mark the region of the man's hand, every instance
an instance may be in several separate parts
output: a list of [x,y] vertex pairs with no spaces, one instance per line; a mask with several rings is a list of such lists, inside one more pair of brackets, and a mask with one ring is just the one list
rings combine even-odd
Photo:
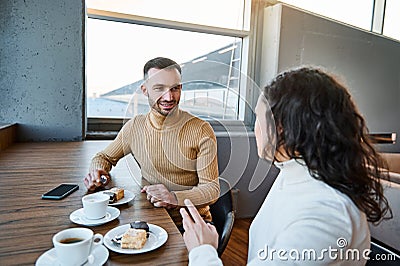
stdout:
[[152,206],[158,207],[173,208],[177,206],[178,202],[176,197],[174,193],[169,191],[163,184],[155,184],[157,185],[152,185],[144,186],[141,191],[141,192],[145,192],[147,195],[147,200],[148,200],[154,205]]
[[185,231],[183,235],[184,241],[189,252],[194,248],[204,244],[208,244],[212,246],[217,249],[218,245],[218,234],[215,227],[210,224],[205,222],[200,215],[195,207],[189,199],[185,199],[184,203],[188,209],[191,216],[191,218],[185,209],[181,207],[180,212],[183,219],[183,227]]
[[[93,191],[99,187],[104,186],[108,184],[110,180],[110,178],[109,174],[105,171],[101,169],[97,169],[99,170],[94,170],[87,174],[84,179],[84,183],[87,188],[89,191]],[[105,179],[101,177],[104,176],[106,180],[103,180]]]

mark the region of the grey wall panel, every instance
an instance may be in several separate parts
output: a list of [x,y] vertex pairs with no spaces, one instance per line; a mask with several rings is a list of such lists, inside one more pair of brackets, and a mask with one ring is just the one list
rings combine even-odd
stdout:
[[0,8],[0,88],[1,92],[0,103],[0,121],[8,123],[15,122],[20,123],[19,141],[82,140],[84,83],[84,55],[83,51],[84,35],[83,29],[84,23],[84,2],[80,0],[73,0],[67,1],[55,0],[28,1],[17,0],[13,1],[1,1]]
[[217,136],[218,152],[218,163],[220,175],[229,181],[232,187],[239,189],[237,196],[237,212],[236,214],[238,218],[253,217],[255,216],[269,191],[279,171],[276,167],[272,166],[269,162],[259,159],[257,152],[256,142],[254,136],[247,136]]

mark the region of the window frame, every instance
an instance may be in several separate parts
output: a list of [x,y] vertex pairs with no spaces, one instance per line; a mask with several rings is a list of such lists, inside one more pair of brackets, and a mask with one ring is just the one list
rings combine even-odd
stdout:
[[[241,30],[225,28],[182,22],[172,21],[168,20],[121,13],[110,11],[88,8],[86,10],[87,18],[147,26],[203,33],[242,38],[242,52],[240,65],[241,73],[245,75],[254,82],[255,78],[255,56],[257,37],[257,20],[264,7],[259,0],[244,0],[244,16],[250,16],[250,18],[244,18],[244,23],[243,28],[248,28],[251,30]],[[88,118],[86,112],[86,139],[107,139],[115,137],[116,133],[122,126],[125,118]],[[242,104],[238,106],[239,116],[244,120],[221,120],[217,122],[210,120],[208,121],[216,132],[222,133],[227,131],[240,132],[245,128],[245,131],[253,131],[254,116],[253,112]],[[241,82],[240,87],[240,97],[248,102],[252,110],[256,102],[259,92],[252,89],[252,86],[247,86],[246,82]],[[246,22],[250,23],[250,27],[246,27]],[[247,12],[250,7],[251,12]]]

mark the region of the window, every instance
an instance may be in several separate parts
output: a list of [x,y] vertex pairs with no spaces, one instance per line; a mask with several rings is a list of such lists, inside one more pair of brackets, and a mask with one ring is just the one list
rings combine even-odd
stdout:
[[[262,41],[257,37],[259,17],[263,11],[263,7],[275,1],[257,0],[208,0],[198,1],[176,0],[86,0],[88,17],[87,24],[86,68],[87,78],[87,114],[89,131],[91,122],[104,118],[98,123],[99,127],[113,120],[114,130],[123,118],[128,118],[139,113],[147,112],[149,107],[146,99],[139,90],[142,79],[142,68],[145,62],[152,58],[159,56],[169,57],[182,65],[183,88],[180,107],[194,114],[210,120],[222,120],[224,124],[237,125],[243,122],[251,127],[253,116],[251,110],[259,90],[253,80],[259,77],[256,52]],[[375,0],[348,0],[326,1],[302,0],[280,0],[282,2],[370,31]],[[398,11],[399,5],[397,0],[386,0],[383,34],[393,38],[400,38]]]
[[395,39],[400,40],[400,1],[398,0],[386,0],[385,17],[384,21],[383,34],[387,36]]
[[312,12],[329,18],[349,24],[366,30],[370,30],[372,17],[374,0],[344,0],[326,1],[304,0],[282,0],[279,2],[283,2]]
[[[366,30],[371,31],[373,18],[374,8],[380,8],[382,4],[382,10],[384,9],[383,35],[390,37],[394,39],[400,40],[400,19],[399,15],[400,7],[400,0],[382,0],[377,2],[376,0],[346,0],[326,1],[304,0],[280,0],[280,2],[295,6],[302,9],[310,11],[317,14],[361,28]],[[376,2],[379,7],[373,7]],[[381,10],[375,10],[378,12]]]
[[249,21],[245,17],[245,1],[241,0],[220,0],[216,1],[212,0],[193,1],[183,0],[111,0],[87,0],[86,3],[88,8],[103,10],[145,17],[161,19],[170,21],[174,21],[190,23],[201,25],[241,30],[249,30]]
[[203,1],[161,0],[145,0],[113,1],[87,0],[88,13],[87,28],[87,118],[123,118],[147,112],[149,108],[147,98],[139,91],[143,76],[142,69],[146,61],[157,56],[168,57],[181,64],[183,88],[179,107],[203,118],[223,120],[244,120],[245,86],[241,85],[245,70],[242,66],[244,46],[249,40],[249,10],[244,0]]

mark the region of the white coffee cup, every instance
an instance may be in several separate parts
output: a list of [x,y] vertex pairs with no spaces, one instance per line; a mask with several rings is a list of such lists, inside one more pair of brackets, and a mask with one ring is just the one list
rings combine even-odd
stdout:
[[103,243],[103,236],[100,234],[94,234],[92,230],[87,228],[69,228],[59,232],[54,235],[52,240],[56,251],[57,257],[57,261],[64,266],[70,266],[81,265],[88,261],[93,260],[93,256],[91,254],[92,250]]
[[91,219],[100,219],[105,217],[107,212],[107,209],[109,201],[109,196],[105,194],[101,193],[93,193],[95,194],[90,194],[85,196],[82,198],[83,210],[86,218]]

